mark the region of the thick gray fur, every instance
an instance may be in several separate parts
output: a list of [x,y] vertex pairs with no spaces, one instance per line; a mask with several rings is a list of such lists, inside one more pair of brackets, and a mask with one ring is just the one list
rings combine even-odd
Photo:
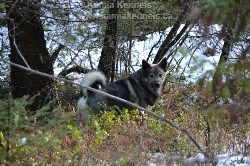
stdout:
[[[121,98],[131,102],[135,103],[144,108],[146,108],[149,106],[153,106],[160,95],[164,87],[167,67],[167,61],[165,57],[159,64],[150,64],[144,60],[142,62],[142,68],[135,72],[125,79],[119,80],[115,82],[110,83],[106,85],[106,79],[104,75],[100,71],[96,71],[92,72],[86,74],[82,81],[82,85],[92,87]],[[99,114],[103,109],[102,102],[109,106],[117,105],[121,111],[124,108],[132,109],[131,107],[123,103],[110,98],[106,96],[82,89],[80,96],[77,103],[77,116],[79,121],[82,118],[89,117],[91,116],[90,107],[94,114]]]

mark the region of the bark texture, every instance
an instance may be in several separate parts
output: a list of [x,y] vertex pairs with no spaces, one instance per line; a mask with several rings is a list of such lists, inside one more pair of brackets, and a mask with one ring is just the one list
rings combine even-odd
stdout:
[[[107,22],[105,36],[103,44],[103,46],[100,59],[98,66],[98,69],[102,71],[105,75],[106,76],[108,81],[110,80],[113,81],[114,79],[115,67],[116,57],[117,39],[117,19],[115,18],[111,18],[107,20]],[[110,16],[118,14],[117,1],[118,0],[112,0],[112,2],[114,5],[114,7],[109,9],[109,16]]]
[[[18,1],[15,0],[11,1],[6,1],[6,11],[8,19],[7,23],[8,27],[10,44],[11,52],[9,57],[11,62],[25,66],[26,66],[23,59],[25,59],[30,67],[35,70],[49,74],[53,74],[53,60],[50,58],[49,53],[46,47],[46,42],[44,38],[44,32],[42,24],[39,17],[40,7],[40,2],[36,0],[30,1]],[[34,101],[30,109],[35,110],[39,108],[48,102],[52,94],[49,91],[53,82],[51,79],[39,76],[19,69],[11,65],[11,71],[10,76],[11,80],[12,94],[14,98],[19,98],[28,95],[32,97],[36,95],[38,96],[34,98]]]

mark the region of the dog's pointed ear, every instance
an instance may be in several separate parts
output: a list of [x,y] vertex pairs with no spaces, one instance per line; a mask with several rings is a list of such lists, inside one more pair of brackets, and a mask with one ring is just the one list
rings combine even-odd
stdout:
[[149,69],[151,66],[147,61],[143,60],[142,61],[142,69],[144,70],[145,69]]
[[168,64],[167,63],[167,59],[165,57],[158,65],[166,72]]

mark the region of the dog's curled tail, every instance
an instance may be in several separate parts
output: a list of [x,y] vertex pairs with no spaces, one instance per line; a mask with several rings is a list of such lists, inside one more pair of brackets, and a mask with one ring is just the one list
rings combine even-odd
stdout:
[[[98,71],[93,71],[86,74],[85,75],[81,83],[81,85],[91,87],[96,89],[100,89],[104,86],[106,85],[106,78],[104,74],[102,72]],[[81,122],[82,117],[87,117],[91,114],[90,113],[86,108],[85,110],[87,98],[92,93],[94,92],[90,91],[83,87],[81,90],[80,95],[77,102],[77,121],[80,122]]]
[[[81,85],[91,87],[96,89],[100,89],[104,86],[106,85],[106,78],[104,74],[102,72],[98,71],[92,71],[86,74],[85,75],[81,83]],[[80,96],[82,96],[86,97],[92,93],[93,93],[93,92],[86,89],[87,88],[82,88]]]

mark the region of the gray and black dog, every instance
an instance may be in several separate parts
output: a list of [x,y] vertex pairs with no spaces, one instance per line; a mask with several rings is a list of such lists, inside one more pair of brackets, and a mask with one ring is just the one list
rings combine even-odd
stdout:
[[[124,79],[113,82],[106,85],[106,77],[99,71],[93,71],[86,74],[83,79],[81,85],[88,86],[118,97],[139,105],[144,108],[147,108],[149,106],[153,106],[160,95],[165,85],[165,81],[167,66],[167,61],[165,57],[160,63],[156,64],[150,64],[144,60],[142,62],[142,68],[132,74],[128,77]],[[126,108],[130,110],[133,108],[123,103],[100,94],[92,92],[83,88],[80,93],[80,97],[77,102],[77,118],[80,122],[82,118],[91,117],[91,110],[95,114],[99,114],[103,107],[103,103],[108,106],[112,106],[116,105],[121,109]]]

